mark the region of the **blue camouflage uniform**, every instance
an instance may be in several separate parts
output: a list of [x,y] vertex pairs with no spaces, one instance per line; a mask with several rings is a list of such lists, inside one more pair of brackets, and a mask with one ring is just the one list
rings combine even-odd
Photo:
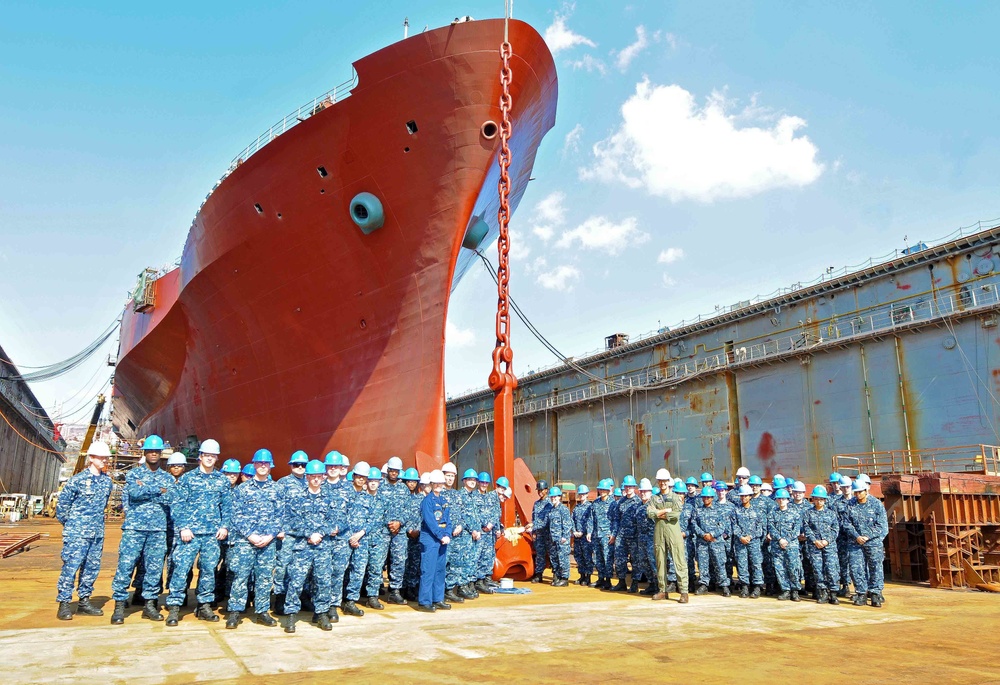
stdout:
[[649,582],[654,582],[657,577],[654,534],[656,521],[648,517],[647,510],[648,502],[643,503],[640,498],[640,503],[632,509],[637,531],[635,551],[639,574]]
[[[308,487],[304,490],[292,490],[283,505],[283,529],[285,533],[285,545],[291,548],[291,557],[287,569],[287,589],[284,606],[284,614],[291,615],[297,614],[301,607],[300,596],[311,570],[314,585],[313,598],[314,611],[318,614],[327,613],[331,605],[330,539],[335,530],[339,531],[339,522],[335,518],[337,511],[330,499],[328,489],[320,488],[318,493],[309,492]],[[314,544],[309,538],[315,534],[323,536],[318,544]]]
[[840,571],[840,590],[846,592],[851,584],[851,566],[849,556],[851,538],[845,527],[845,516],[848,505],[856,499],[845,497],[841,494],[829,497],[828,507],[836,511],[839,518],[840,530],[837,542],[839,567]]
[[[459,537],[466,538],[463,554],[462,565],[462,580],[460,584],[466,584],[474,582],[479,579],[478,572],[479,557],[486,535],[482,530],[483,522],[480,501],[481,495],[475,487],[472,491],[463,488],[461,492],[462,515],[465,522],[463,531]],[[474,531],[481,533],[478,540],[473,539],[472,535]]]
[[[199,604],[208,604],[214,599],[215,573],[220,554],[220,547],[216,535],[221,528],[229,528],[231,519],[232,489],[226,476],[217,470],[206,473],[199,467],[184,474],[173,487],[171,495],[171,509],[178,538],[173,552],[174,566],[170,580],[167,606],[180,606],[183,602],[187,587],[187,577],[197,558],[199,572],[197,590],[197,600]],[[186,529],[193,533],[192,541],[185,542],[180,539],[180,533]]]
[[[806,543],[804,539],[800,539],[800,562],[799,569],[800,573],[799,582],[800,586],[804,581],[806,591],[810,591],[814,588],[813,581],[813,576],[811,568],[811,563]],[[793,500],[789,502],[789,508],[797,511],[804,522],[806,513],[813,508],[811,503],[807,501],[797,503]]]
[[456,525],[450,518],[451,507],[444,495],[436,495],[432,492],[421,499],[421,530],[420,534],[421,558],[421,570],[418,600],[420,605],[427,606],[444,601],[446,567],[450,544],[446,545],[441,543],[442,538],[450,536]]
[[532,534],[534,546],[534,574],[540,578],[543,574],[547,563],[551,555],[550,547],[551,543],[548,532],[547,518],[552,506],[547,497],[542,497],[533,503],[532,516]]
[[[783,511],[777,505],[768,518],[768,532],[771,537],[770,546],[771,555],[776,581],[782,592],[789,591],[799,592],[800,587],[801,564],[800,549],[798,538],[802,531],[802,519],[798,510],[790,506]],[[779,542],[783,539],[787,541],[787,547],[782,549]]]
[[[477,563],[476,579],[486,579],[491,577],[494,569],[496,554],[496,542],[502,530],[501,515],[501,504],[496,489],[484,494],[480,492],[480,516],[483,538],[480,542],[479,557]],[[492,528],[486,531],[486,527],[492,523]]]
[[696,541],[695,543],[696,534],[693,529],[693,517],[699,505],[699,497],[685,494],[684,504],[680,519],[680,528],[685,537],[685,550],[688,563],[689,587],[696,587],[698,583],[698,572],[694,562],[697,558]]
[[546,526],[551,547],[549,552],[553,568],[553,580],[568,580],[570,569],[569,563],[571,542],[573,529],[573,520],[568,507],[561,504],[551,508],[546,517]]
[[163,469],[152,470],[144,463],[131,468],[127,473],[123,502],[126,512],[119,550],[118,564],[112,584],[112,598],[116,601],[126,601],[133,570],[140,558],[144,569],[141,584],[141,596],[146,600],[155,600],[159,596],[167,545],[166,541],[167,519],[167,494],[160,490],[169,489],[174,483],[173,477]]
[[397,479],[395,485],[384,479],[378,491],[378,495],[386,500],[387,523],[393,521],[399,521],[400,527],[396,534],[389,533],[388,550],[389,567],[388,571],[389,585],[390,589],[400,590],[403,586],[404,577],[408,554],[408,539],[406,531],[410,515],[409,501],[412,496],[405,482]]
[[[331,563],[331,606],[339,607],[342,601],[345,587],[347,571],[351,557],[351,549],[348,541],[349,533],[346,529],[329,541]],[[335,521],[347,522],[348,503],[354,488],[348,481],[342,479],[334,483],[324,483],[331,505],[335,510]]]
[[616,546],[614,563],[616,574],[623,582],[628,572],[628,564],[631,560],[632,566],[633,581],[638,575],[636,551],[638,532],[636,525],[636,518],[634,508],[642,506],[638,496],[634,495],[630,497],[624,497],[619,503],[619,527],[615,539]]
[[[615,499],[613,495],[609,497],[610,504],[608,510],[608,516],[611,536],[615,537],[620,526],[621,510],[621,503],[624,498],[620,499]],[[609,578],[616,575],[616,568],[615,564],[616,552],[616,544],[609,540],[608,549],[608,566],[610,570]]]
[[610,510],[615,503],[610,494],[605,501],[599,497],[591,503],[588,512],[588,521],[584,531],[585,535],[590,534],[595,565],[599,578],[610,579],[614,571],[613,557],[611,553],[609,538],[611,534]]
[[[761,542],[764,538],[766,526],[766,516],[761,508],[753,506],[751,501],[751,507],[735,506],[732,520],[733,526],[733,535],[737,538],[734,543],[735,547],[738,579],[746,586],[753,585],[763,585],[764,581],[763,576]],[[738,538],[747,537],[751,538],[750,542],[745,544]]]
[[371,515],[371,527],[364,539],[368,541],[370,548],[364,587],[366,596],[371,597],[378,597],[379,591],[382,585],[383,573],[388,552],[390,537],[387,527],[388,519],[388,500],[380,495],[382,486],[380,485],[374,497]]
[[[718,588],[729,587],[730,579],[725,572],[726,556],[726,549],[731,531],[731,514],[729,510],[715,503],[707,507],[703,505],[694,509],[691,524],[697,554],[700,583],[707,586],[711,577]],[[704,539],[705,534],[711,534],[714,539],[710,542]]]
[[573,555],[577,565],[578,572],[582,577],[590,576],[594,569],[594,543],[586,541],[589,530],[589,521],[592,502],[587,501],[576,504],[572,512],[574,533],[581,533],[580,537],[574,537],[573,544]]
[[734,536],[732,534],[732,520],[735,513],[735,504],[727,498],[726,502],[717,499],[713,506],[724,512],[729,528],[729,536],[726,542],[726,552],[725,569],[724,573],[726,577],[732,580],[734,574],[735,566]]
[[[870,495],[863,504],[857,499],[852,499],[846,507],[841,523],[848,536],[848,547],[851,579],[852,577],[856,593],[864,595],[870,592],[881,594],[884,588],[884,551],[883,540],[888,534],[887,516],[883,503]],[[869,538],[864,544],[859,544],[856,537],[865,537]]]
[[56,517],[63,525],[62,569],[57,584],[57,601],[62,602],[72,602],[73,587],[79,573],[78,597],[85,600],[92,595],[96,579],[100,569],[105,534],[104,523],[104,513],[112,488],[111,478],[103,473],[96,475],[88,468],[68,479],[57,500]]
[[[774,567],[773,556],[770,544],[771,541],[767,539],[767,532],[761,542],[762,552],[762,570],[765,584],[769,590],[774,590],[777,586],[777,581]],[[768,520],[777,506],[775,502],[771,497],[762,494],[752,500],[752,506],[758,506]]]
[[419,590],[420,584],[422,556],[420,539],[419,535],[422,521],[421,508],[425,495],[417,489],[409,497],[406,503],[407,511],[407,519],[405,527],[407,538],[407,558],[404,576],[403,587],[412,593]]
[[365,531],[356,548],[351,548],[351,554],[348,566],[348,578],[346,590],[346,599],[350,601],[357,601],[360,597],[370,556],[371,545],[367,535],[372,535],[375,525],[375,499],[365,490],[357,491],[352,485],[348,491],[346,535],[349,538],[361,531]]
[[[824,507],[821,511],[814,508],[807,510],[804,516],[803,529],[806,539],[805,547],[809,555],[813,578],[814,587],[817,591],[822,589],[838,592],[840,578],[838,544],[840,525],[839,515],[832,508]],[[818,541],[828,541],[828,545],[822,549],[817,549],[814,543]]]
[[459,490],[446,488],[441,495],[447,503],[452,531],[460,525],[463,529],[458,536],[452,537],[451,542],[447,546],[446,577],[445,586],[447,590],[465,584],[465,564],[467,563],[470,539],[464,517],[463,496]]
[[252,573],[254,580],[254,611],[260,615],[268,610],[276,552],[276,537],[263,547],[256,547],[248,541],[250,535],[275,536],[281,531],[283,518],[283,505],[274,482],[270,480],[261,481],[253,478],[237,486],[233,494],[231,540],[227,558],[228,567],[232,575],[232,584],[227,607],[229,612],[241,612],[245,610],[248,599],[248,583]]
[[[292,554],[292,549],[285,549],[284,541],[279,539],[277,543],[273,590],[277,594],[285,594],[287,583],[286,570]],[[286,501],[297,491],[304,491],[307,487],[305,477],[299,477],[293,474],[289,474],[276,481],[276,485],[279,498],[282,502]]]

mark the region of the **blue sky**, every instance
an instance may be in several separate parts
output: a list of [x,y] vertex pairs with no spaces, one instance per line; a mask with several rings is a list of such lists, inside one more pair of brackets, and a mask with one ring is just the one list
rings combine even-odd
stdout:
[[[993,33],[1000,20],[996,3],[710,3],[698,2],[566,3],[517,1],[513,10],[549,38],[560,76],[558,121],[539,152],[532,182],[514,219],[515,251],[511,292],[541,331],[567,355],[597,349],[610,332],[641,333],[819,275],[827,267],[854,264],[912,242],[943,236],[959,226],[998,217],[998,62]],[[456,16],[499,17],[503,2],[176,2],[165,4],[22,2],[5,2],[0,49],[0,344],[22,365],[40,365],[66,358],[97,337],[120,309],[138,271],[177,258],[196,208],[235,154],[282,115],[350,77],[350,62],[400,38],[405,15],[413,30],[444,25]],[[449,394],[485,385],[493,340],[493,287],[485,271],[473,269],[452,298],[446,378]],[[97,358],[70,375],[33,387],[45,406],[86,407],[105,375]],[[557,361],[514,322],[515,371],[522,373]]]

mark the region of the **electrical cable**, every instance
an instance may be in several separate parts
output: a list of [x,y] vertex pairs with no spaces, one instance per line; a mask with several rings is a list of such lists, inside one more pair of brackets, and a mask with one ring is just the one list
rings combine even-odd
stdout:
[[121,318],[117,317],[107,329],[94,341],[79,352],[66,359],[44,367],[26,367],[37,369],[24,375],[18,371],[18,366],[8,359],[0,359],[2,363],[13,369],[13,375],[0,375],[0,379],[30,382],[41,382],[61,376],[76,368],[95,353],[115,332],[120,325]]

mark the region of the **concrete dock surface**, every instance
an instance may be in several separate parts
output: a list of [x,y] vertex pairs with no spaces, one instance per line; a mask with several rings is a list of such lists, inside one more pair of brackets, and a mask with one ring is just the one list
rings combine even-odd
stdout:
[[105,609],[105,617],[75,616],[70,623],[56,620],[55,587],[60,568],[61,526],[51,519],[33,519],[0,531],[38,531],[44,536],[26,551],[0,561],[0,668],[4,685],[47,683],[128,683],[132,685],[168,683],[435,683],[604,683],[638,679],[658,683],[742,682],[755,683],[789,679],[812,683],[1000,683],[1000,596],[983,593],[936,590],[914,585],[889,584],[884,608],[819,605],[807,600],[798,603],[692,595],[689,605],[575,586],[564,588],[525,584],[533,594],[484,596],[430,616],[407,607],[386,605],[385,611],[366,610],[364,618],[342,617],[329,633],[307,623],[311,614],[301,613],[296,635],[244,621],[237,630],[226,630],[223,623],[197,621],[187,608],[177,628],[140,619],[140,607],[130,607],[123,626],[110,626],[110,585],[117,558],[120,524],[109,522],[102,566],[93,601]]

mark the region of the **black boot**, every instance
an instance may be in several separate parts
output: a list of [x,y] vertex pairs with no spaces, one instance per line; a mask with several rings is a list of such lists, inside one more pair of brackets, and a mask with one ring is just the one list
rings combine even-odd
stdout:
[[312,618],[311,623],[315,625],[324,631],[332,631],[332,625],[326,612],[321,613],[314,613]]
[[283,622],[284,632],[291,634],[296,632],[296,621],[297,617],[296,614],[290,614],[283,617]]
[[364,611],[356,606],[355,601],[344,599],[341,605],[341,611],[346,615],[356,616],[359,617],[364,615]]
[[855,606],[866,606],[866,595],[862,593],[856,593],[853,597],[852,604]]
[[836,596],[839,598],[847,598],[848,594],[848,590],[847,590],[846,586],[840,589],[836,592]]
[[838,605],[840,604],[837,594],[831,591],[828,595],[828,600],[829,604]]
[[[437,609],[436,605],[426,605],[417,603],[415,609],[420,612],[431,613],[435,613]],[[450,608],[450,605],[447,606]]]
[[568,579],[560,578],[554,580],[551,585],[553,587],[567,587],[569,584]]
[[227,618],[225,628],[228,629],[236,629],[239,625],[241,621],[241,617],[239,612],[231,611],[227,613]]
[[116,600],[114,609],[110,621],[111,625],[120,625],[124,623],[125,612],[127,601]]
[[278,623],[267,611],[255,614],[254,621],[255,623],[269,627],[275,627]]
[[799,602],[800,600],[799,592],[795,590],[791,591],[791,598],[790,596],[791,601],[795,602]]
[[140,606],[144,605],[144,601],[142,597],[141,593],[138,589],[134,591],[131,600],[131,606]]
[[760,598],[761,594],[762,586],[758,585],[754,585],[750,593],[750,598],[755,599]]
[[791,599],[790,598],[790,592],[788,591],[783,591],[777,596],[777,600],[782,601]]
[[695,590],[694,594],[699,596],[703,595],[707,593],[708,589],[707,585],[699,584]]
[[[829,595],[825,589],[818,589],[816,592],[816,602],[820,604],[826,603],[829,599]],[[832,597],[836,598],[835,593]]]
[[444,595],[444,599],[448,602],[453,603],[463,603],[464,599],[457,594],[455,586],[447,589]]
[[467,585],[458,585],[456,592],[460,598],[471,600],[479,596],[470,592]]
[[103,616],[104,612],[99,608],[92,605],[89,597],[85,598],[80,598],[78,604],[77,613],[79,614],[91,616]]
[[542,582],[542,574],[538,573],[538,574],[533,575],[530,581],[532,583],[538,583]]
[[384,609],[384,605],[382,605],[377,596],[373,596],[368,598],[366,603],[369,608],[373,609],[380,610]]
[[740,587],[739,598],[748,598],[750,594],[748,586],[745,584],[741,584]]
[[646,596],[651,596],[655,595],[658,591],[657,583],[655,581],[649,583],[645,589],[640,592],[641,595]]
[[219,616],[214,613],[209,604],[205,603],[201,603],[198,607],[195,613],[196,619],[212,622],[219,622]]
[[471,595],[473,599],[477,599],[479,597],[479,593],[473,582],[468,582],[465,586],[466,591]]
[[177,626],[179,621],[179,616],[180,606],[168,606],[168,616],[166,620],[166,626]]
[[631,584],[628,590],[629,593],[634,594],[638,593],[639,587],[639,583],[637,579],[633,576]]
[[728,585],[723,587],[721,593],[722,597],[731,597],[731,591],[729,586]]
[[159,609],[157,600],[153,599],[146,601],[141,615],[143,619],[155,621],[162,621],[163,619]]
[[451,604],[444,602],[435,602],[432,606],[433,609],[438,610],[448,610],[451,608]]
[[401,605],[406,603],[406,601],[400,593],[399,589],[390,589],[386,599],[387,603]]
[[59,602],[59,606],[57,612],[57,619],[67,621],[72,619],[72,610],[69,602]]
[[880,592],[876,591],[876,592],[871,593],[870,602],[872,607],[878,608],[882,606],[884,599]]
[[627,584],[624,579],[619,579],[618,583],[611,588],[609,588],[613,591],[618,592],[623,592],[628,590]]
[[668,594],[671,593],[676,593],[678,590],[677,581],[669,581],[663,591]]
[[331,606],[327,613],[329,619],[331,624],[339,622],[339,614],[337,606]]
[[493,594],[494,592],[493,588],[487,584],[486,579],[481,579],[475,583],[474,586],[477,592],[481,594]]
[[271,610],[276,613],[279,614],[283,613],[284,609],[285,601],[285,593],[274,593],[271,598]]

